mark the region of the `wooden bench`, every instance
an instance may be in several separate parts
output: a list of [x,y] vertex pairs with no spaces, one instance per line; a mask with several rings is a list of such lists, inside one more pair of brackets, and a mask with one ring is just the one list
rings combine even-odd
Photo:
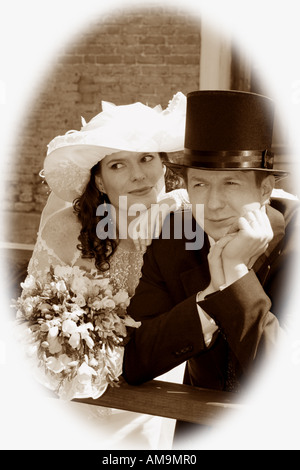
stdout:
[[[119,387],[109,387],[101,397],[95,400],[91,398],[73,400],[77,402],[147,414],[211,426],[217,423],[225,413],[235,413],[244,406],[238,402],[239,396],[234,393],[203,389],[182,384],[158,380],[153,380],[138,386],[131,386],[121,379]],[[19,284],[26,275],[26,268],[32,252],[32,245],[26,245],[3,243],[0,246],[1,259],[5,264],[8,270],[7,282],[12,296],[18,295]]]

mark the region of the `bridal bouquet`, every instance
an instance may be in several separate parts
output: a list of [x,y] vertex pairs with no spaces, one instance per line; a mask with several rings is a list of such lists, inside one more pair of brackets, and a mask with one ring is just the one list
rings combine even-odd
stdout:
[[120,291],[114,294],[107,278],[99,277],[96,272],[87,273],[78,267],[56,266],[50,270],[47,282],[42,284],[39,280],[29,275],[21,286],[23,290],[21,296],[16,301],[14,306],[17,310],[17,318],[25,327],[27,351],[37,364],[41,382],[65,400],[88,397],[97,398],[102,395],[109,385],[118,385],[118,377],[122,374],[123,342],[127,335],[127,327],[139,328],[140,324],[125,313],[130,300],[126,291]]

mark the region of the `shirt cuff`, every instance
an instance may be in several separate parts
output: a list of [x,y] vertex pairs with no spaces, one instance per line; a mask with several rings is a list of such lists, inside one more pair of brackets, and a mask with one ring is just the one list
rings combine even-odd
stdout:
[[[210,344],[212,340],[214,334],[218,329],[218,328],[214,320],[197,304],[197,307],[200,320],[202,327],[203,336],[206,347],[208,347]],[[201,292],[199,292],[196,297],[196,302],[197,302],[204,299],[201,299]]]

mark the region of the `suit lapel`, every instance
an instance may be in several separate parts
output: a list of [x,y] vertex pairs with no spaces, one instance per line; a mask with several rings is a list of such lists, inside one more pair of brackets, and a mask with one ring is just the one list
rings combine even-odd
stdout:
[[191,260],[190,264],[192,267],[180,273],[180,277],[186,296],[189,297],[194,294],[200,291],[205,289],[208,285],[210,281],[210,276],[208,266],[207,257],[209,250],[209,242],[206,234],[205,234],[203,246],[201,250],[189,251],[186,252],[186,258]]
[[280,254],[281,246],[285,233],[285,221],[283,215],[278,211],[270,206],[267,206],[267,214],[269,218],[272,228],[274,235],[265,253],[258,258],[254,264],[252,269],[254,270],[260,280],[260,281],[263,286],[265,282],[268,275],[273,258]]

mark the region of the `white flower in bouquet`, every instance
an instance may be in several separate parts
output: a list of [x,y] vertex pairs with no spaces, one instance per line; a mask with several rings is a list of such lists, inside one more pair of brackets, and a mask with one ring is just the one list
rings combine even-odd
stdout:
[[97,398],[103,394],[108,386],[117,386],[121,374],[124,348],[123,342],[128,333],[127,327],[136,328],[140,326],[140,322],[136,322],[125,312],[130,300],[127,291],[114,292],[107,278],[99,277],[96,271],[89,273],[77,267],[58,266],[51,268],[47,282],[43,284],[29,275],[21,285],[24,291],[15,303],[18,321],[26,326],[26,334],[24,338],[28,345],[28,351],[36,360],[42,375],[42,383],[56,392],[63,399],[90,397]]

